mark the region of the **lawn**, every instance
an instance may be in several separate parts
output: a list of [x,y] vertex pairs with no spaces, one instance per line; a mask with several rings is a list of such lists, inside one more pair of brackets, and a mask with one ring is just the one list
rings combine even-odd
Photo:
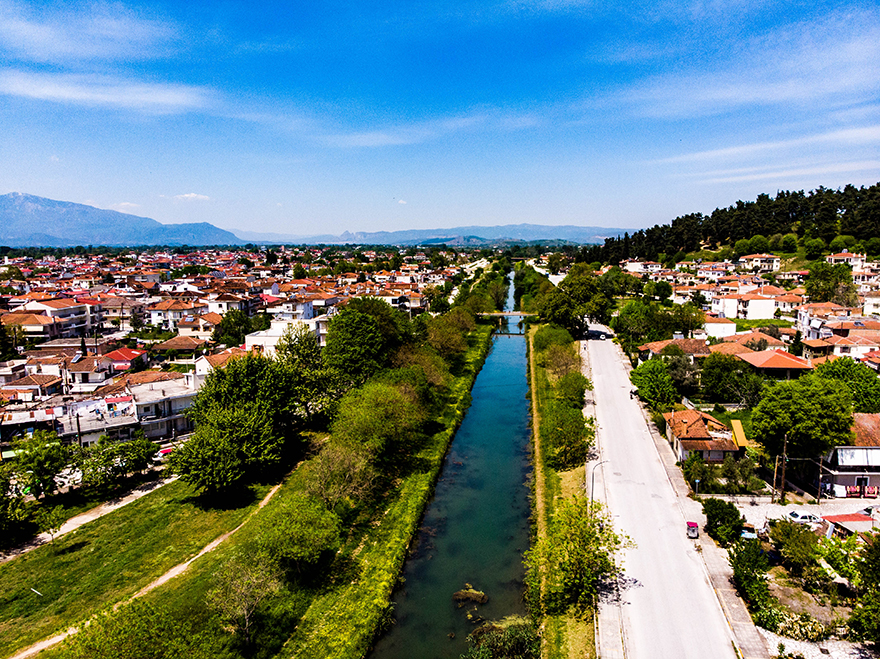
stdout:
[[737,411],[717,412],[713,410],[709,410],[710,414],[730,428],[730,421],[736,419],[742,421],[743,429],[748,439],[753,439],[751,418],[753,410],[749,409],[742,409]]
[[770,326],[785,328],[791,327],[795,324],[791,321],[778,319],[749,320],[741,319],[735,319],[736,327],[736,332],[741,332],[756,328],[760,328]]
[[215,538],[240,524],[267,490],[268,486],[257,486],[242,494],[239,501],[224,508],[211,508],[195,494],[192,487],[180,481],[176,481],[67,535],[0,566],[0,645],[3,649],[1,656],[8,656],[33,643],[85,620],[98,611],[130,596],[174,566],[190,558]]

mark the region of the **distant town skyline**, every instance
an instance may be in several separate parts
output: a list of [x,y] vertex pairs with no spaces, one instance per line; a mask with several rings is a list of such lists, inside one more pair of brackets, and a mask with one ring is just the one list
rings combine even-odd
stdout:
[[150,217],[164,223],[209,222],[223,229],[298,235],[522,223],[640,228],[780,191],[880,182],[880,11],[873,2],[784,2],[769,0],[601,3],[588,0],[388,3],[369,8],[360,3],[314,3],[28,2],[0,0],[0,194],[16,191]]

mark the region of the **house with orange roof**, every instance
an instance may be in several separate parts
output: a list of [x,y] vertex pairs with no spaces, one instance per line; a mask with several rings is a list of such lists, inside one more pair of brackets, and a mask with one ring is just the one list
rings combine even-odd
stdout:
[[723,339],[726,342],[734,342],[742,345],[746,345],[754,343],[766,342],[766,345],[771,348],[784,347],[784,341],[754,329],[753,330],[728,336]]
[[753,254],[742,256],[739,260],[742,267],[746,269],[758,272],[772,272],[778,270],[782,261],[777,255],[763,253],[761,254]]
[[796,378],[803,374],[812,370],[813,366],[810,360],[795,356],[784,350],[772,349],[756,352],[737,354],[737,358],[751,365],[756,372],[772,379],[785,380]]
[[713,354],[717,353],[731,355],[737,355],[746,353],[755,352],[752,349],[744,345],[734,342],[724,342],[708,346],[709,351]]
[[54,339],[60,337],[60,328],[55,319],[43,314],[22,312],[13,312],[0,315],[0,321],[5,327],[10,328],[16,326],[20,327],[26,340],[38,343]]
[[718,464],[722,463],[727,455],[736,456],[740,450],[733,439],[733,433],[722,423],[709,414],[695,410],[688,409],[662,414],[666,424],[667,441],[672,445],[677,461],[685,462],[691,454],[696,453],[707,463]]
[[684,353],[693,363],[695,359],[708,356],[710,353],[706,339],[695,339],[676,339],[656,341],[645,344],[638,347],[639,352],[642,353],[643,360],[648,360],[658,356],[662,356],[665,349],[670,348],[677,349]]
[[842,252],[829,255],[825,257],[826,262],[832,265],[843,264],[849,265],[854,270],[861,270],[865,265],[867,259],[865,254],[851,253],[846,249]]
[[68,299],[57,298],[49,300],[32,300],[21,306],[19,310],[32,312],[48,316],[57,322],[59,329],[59,335],[63,338],[79,337],[91,330],[91,314],[87,304]]

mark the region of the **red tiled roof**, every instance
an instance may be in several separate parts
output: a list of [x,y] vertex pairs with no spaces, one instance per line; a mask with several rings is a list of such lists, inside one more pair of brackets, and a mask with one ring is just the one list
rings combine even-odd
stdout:
[[811,370],[813,367],[809,361],[791,354],[782,350],[767,350],[758,352],[737,355],[738,358],[748,363],[757,368],[766,369],[790,369]]

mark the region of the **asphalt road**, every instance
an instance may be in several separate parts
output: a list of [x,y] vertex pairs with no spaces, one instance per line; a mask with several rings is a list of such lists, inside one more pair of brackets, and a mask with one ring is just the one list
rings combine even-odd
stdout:
[[685,534],[686,522],[675,493],[667,477],[637,402],[630,398],[631,385],[615,344],[609,340],[589,340],[601,458],[608,462],[601,466],[597,486],[604,486],[603,494],[617,529],[631,538],[636,546],[625,551],[623,558],[624,576],[621,584],[620,607],[624,655],[628,659],[711,659],[735,658],[732,633],[708,578],[705,565],[694,544]]

